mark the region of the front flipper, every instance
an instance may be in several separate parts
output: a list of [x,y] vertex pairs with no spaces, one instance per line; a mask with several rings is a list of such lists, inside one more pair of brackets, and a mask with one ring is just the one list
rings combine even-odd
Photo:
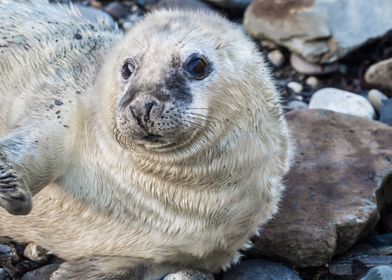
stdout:
[[10,214],[17,215],[27,215],[31,211],[32,207],[32,195],[29,189],[25,187],[17,171],[15,170],[9,165],[5,156],[0,154],[0,206],[5,208]]

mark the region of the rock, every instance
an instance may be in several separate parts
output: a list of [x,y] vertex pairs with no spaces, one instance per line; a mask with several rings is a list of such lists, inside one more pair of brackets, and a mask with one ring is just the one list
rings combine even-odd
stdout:
[[43,280],[50,279],[51,274],[58,269],[59,265],[60,264],[49,264],[38,269],[25,273],[21,279],[22,280]]
[[113,18],[117,20],[126,16],[127,16],[128,12],[127,8],[120,2],[116,1],[108,4],[104,9],[107,13],[111,15]]
[[297,273],[288,267],[281,264],[265,260],[257,259],[259,260],[252,260],[244,261],[228,270],[223,276],[223,280],[273,280],[277,279],[292,280],[301,280]]
[[319,80],[315,77],[313,76],[308,77],[305,81],[306,85],[307,85],[312,89],[318,88],[319,84],[320,84]]
[[389,100],[381,106],[380,115],[380,121],[387,124],[392,126],[392,99],[389,99]]
[[223,8],[232,9],[244,9],[250,4],[251,0],[206,0],[209,2],[215,5]]
[[108,14],[107,13],[95,8],[83,6],[84,5],[78,5],[77,3],[77,7],[81,13],[82,16],[88,20],[93,23],[100,23],[113,28],[117,25],[116,24],[112,17]]
[[376,110],[379,113],[384,102],[388,101],[388,97],[386,96],[380,91],[376,89],[371,89],[368,93],[368,98],[370,102]]
[[211,8],[206,4],[198,0],[160,0],[157,4],[152,7],[153,10],[160,9],[180,9],[203,10],[211,10]]
[[367,70],[365,74],[365,80],[368,85],[387,90],[392,92],[392,58],[391,58],[384,60],[370,66]]
[[281,51],[277,49],[276,50],[270,51],[267,56],[268,58],[275,67],[280,67],[284,64],[285,60],[285,58]]
[[304,110],[308,109],[308,105],[305,102],[297,100],[292,100],[288,102],[287,108],[289,111],[296,110]]
[[373,235],[369,237],[366,239],[366,243],[367,243],[377,249],[378,254],[383,255],[391,255],[392,253],[392,233],[387,233],[389,234],[381,234]]
[[392,267],[390,266],[380,266],[373,268],[368,272],[366,276],[361,279],[362,280],[391,280],[392,278]]
[[297,94],[301,93],[303,91],[303,87],[301,83],[292,81],[287,84],[287,88],[288,88],[292,91]]
[[291,170],[285,180],[287,186],[279,212],[263,229],[259,238],[255,243],[260,254],[298,267],[321,266],[329,262],[333,256],[344,252],[373,229],[379,217],[379,209],[392,202],[392,192],[390,183],[383,179],[392,175],[392,128],[379,122],[325,110],[290,111],[287,115],[296,150],[296,156]]
[[5,280],[5,270],[2,268],[0,268],[0,280]]
[[201,271],[189,270],[184,270],[176,273],[172,273],[164,277],[163,280],[213,280],[214,278],[212,274],[200,272]]
[[306,61],[297,55],[295,54],[291,54],[290,58],[290,62],[293,68],[298,72],[302,74],[309,75],[324,75],[329,74],[335,72],[339,70],[339,65],[336,63],[327,64],[321,65],[310,63]]
[[357,94],[342,90],[333,88],[324,88],[315,92],[311,98],[309,105],[309,109],[324,109],[333,111],[341,113],[349,114],[366,118],[373,119],[375,116],[375,110],[367,99]]
[[371,1],[365,0],[289,0],[285,1],[279,0],[255,0],[246,10],[244,21],[245,28],[251,35],[258,39],[266,38],[274,41],[301,55],[308,61],[314,63],[328,63],[336,61],[357,48],[374,39],[381,37],[392,29],[392,22],[390,18],[392,11],[392,2],[388,0],[375,0]]

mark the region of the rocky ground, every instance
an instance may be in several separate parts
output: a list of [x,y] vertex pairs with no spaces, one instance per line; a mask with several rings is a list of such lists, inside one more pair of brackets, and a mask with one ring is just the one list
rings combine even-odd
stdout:
[[[220,280],[315,279],[346,279],[385,280],[392,279],[392,54],[392,2],[388,0],[333,0],[329,1],[309,0],[247,0],[137,0],[109,1],[89,0],[77,2],[84,16],[93,21],[103,17],[112,24],[117,24],[126,31],[142,18],[144,13],[158,8],[169,7],[216,10],[240,24],[258,43],[268,62],[281,92],[287,115],[297,149],[293,167],[286,179],[287,190],[279,214],[264,228],[262,236],[254,239],[254,246],[239,265],[215,277]],[[44,279],[62,262],[53,256],[48,257],[36,247],[13,243],[9,240],[0,240],[0,275],[0,279]]]

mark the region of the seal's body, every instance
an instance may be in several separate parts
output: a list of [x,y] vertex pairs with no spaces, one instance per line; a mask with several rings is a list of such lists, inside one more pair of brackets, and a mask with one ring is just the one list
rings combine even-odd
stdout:
[[[25,4],[12,1],[0,1],[0,10],[0,92],[0,199],[0,233],[20,241],[36,243],[62,258],[73,261],[72,265],[64,264],[54,279],[75,276],[101,280],[97,275],[118,275],[140,279],[157,279],[167,273],[184,267],[212,271],[227,267],[236,257],[238,251],[276,211],[283,187],[280,179],[289,167],[289,146],[287,126],[278,103],[278,96],[261,57],[240,29],[217,15],[199,12],[159,11],[149,15],[127,35],[98,24],[89,23],[80,17],[75,9],[64,10],[61,6],[51,6],[41,1]],[[146,265],[151,273],[141,272]]]

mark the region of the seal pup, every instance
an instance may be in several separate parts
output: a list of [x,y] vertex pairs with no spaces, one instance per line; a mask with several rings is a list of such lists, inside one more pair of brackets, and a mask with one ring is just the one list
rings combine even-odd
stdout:
[[75,8],[48,5],[45,1],[15,1],[1,0],[0,5],[0,104],[0,207],[0,235],[10,236],[17,241],[36,243],[66,260],[51,279],[159,279],[168,273],[184,269],[215,271],[227,267],[238,259],[238,250],[247,246],[247,242],[276,211],[283,190],[282,177],[289,167],[290,144],[288,129],[279,104],[279,97],[264,61],[253,43],[239,27],[214,13],[168,10],[157,11],[148,15],[126,35],[100,24],[94,24],[83,19]]

